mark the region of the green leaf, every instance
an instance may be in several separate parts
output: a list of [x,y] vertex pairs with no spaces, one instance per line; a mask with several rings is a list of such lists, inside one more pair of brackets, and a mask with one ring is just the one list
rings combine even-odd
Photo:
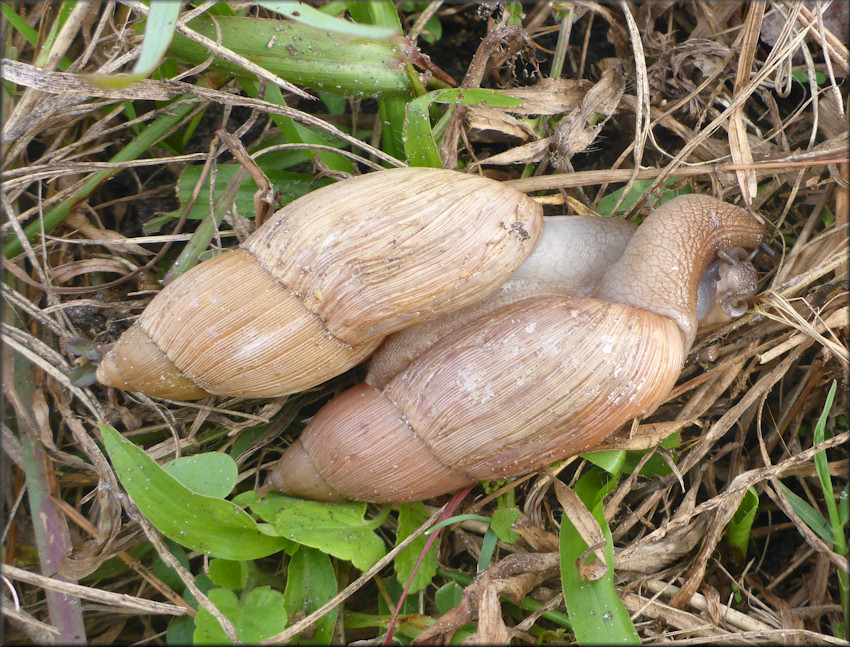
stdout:
[[177,0],[158,0],[150,3],[150,12],[146,23],[145,34],[141,54],[133,69],[133,75],[149,75],[157,66],[165,54],[171,42],[181,8],[181,2]]
[[[414,571],[417,562],[427,540],[427,536],[421,535],[397,555],[394,561],[397,580],[402,586],[406,585]],[[428,515],[422,502],[399,505],[398,529],[396,539],[396,546],[423,524],[427,519]],[[427,587],[436,575],[437,567],[436,550],[437,542],[434,542],[417,570],[410,588],[409,593],[415,593]]]
[[728,526],[728,537],[730,545],[737,550],[740,559],[742,562],[746,555],[752,526],[758,508],[759,498],[754,488],[750,487],[748,489]]
[[[184,591],[185,584],[181,579],[176,570],[164,562],[159,554],[154,554],[151,569],[152,573],[161,580],[168,586],[178,592]],[[190,564],[188,556],[183,548],[171,539],[166,539],[165,542],[168,547],[170,552],[181,565],[188,570],[190,570]]]
[[124,89],[150,75],[157,67],[171,44],[182,3],[178,0],[158,0],[150,3],[150,11],[145,23],[145,31],[141,54],[131,73],[101,74],[90,74],[85,76],[88,81],[101,88],[108,89]]
[[[355,97],[408,96],[412,88],[403,67],[413,55],[409,41],[399,35],[386,38],[365,38],[358,35],[336,32],[290,21],[228,16],[219,16],[215,25],[208,15],[200,15],[187,25],[215,42],[220,39],[222,45],[272,73],[292,83],[319,92],[330,92]],[[177,62],[192,65],[201,64],[210,57],[206,48],[179,34],[175,34],[168,55]],[[256,75],[231,62],[216,57],[206,71],[233,74],[238,78],[256,80]],[[360,24],[359,28],[372,29],[376,28]]]
[[[247,592],[240,600],[231,590],[219,588],[209,591],[208,596],[216,606],[233,624],[238,638],[245,643],[256,643],[282,632],[286,628],[287,614],[281,593],[265,586]],[[232,644],[213,615],[201,607],[195,619],[194,644]]]
[[[834,496],[831,477],[829,471],[828,460],[825,451],[819,451],[814,457],[816,470],[824,495],[825,502],[831,519],[837,522],[838,516]],[[825,432],[827,419],[832,407],[837,386],[837,382],[833,380],[830,390],[828,394],[821,414],[815,426],[813,441],[815,445],[822,443],[825,439]]]
[[[638,180],[632,186],[629,193],[620,205],[617,211],[619,213],[623,213],[629,210],[644,194],[652,184],[654,180]],[[625,186],[601,198],[596,209],[599,214],[605,216],[610,216],[616,204],[625,189]],[[689,183],[680,189],[666,191],[662,193],[661,202],[664,203],[679,195],[691,194],[692,190]],[[669,186],[681,181],[681,178],[672,177],[665,180],[664,185]]]
[[850,520],[850,483],[848,483],[846,487],[841,492],[839,496],[838,511],[839,519],[839,523],[843,528]]
[[215,557],[238,560],[261,558],[281,550],[286,543],[279,538],[262,532],[252,517],[230,501],[198,494],[186,487],[162,468],[140,448],[124,438],[112,427],[100,423],[99,428],[107,451],[120,481],[125,490],[142,512],[160,532],[182,545]]
[[599,524],[606,538],[605,557],[609,569],[599,580],[580,580],[577,561],[588,547],[566,515],[562,516],[560,539],[561,574],[565,601],[577,642],[582,645],[591,644],[642,644],[632,623],[628,612],[618,595],[613,580],[613,543],[610,531],[604,517],[602,498],[616,483],[597,468],[585,473],[573,489],[588,507]]
[[420,35],[421,39],[428,43],[432,44],[438,41],[442,38],[442,26],[438,17],[434,14],[426,23]]
[[520,99],[486,89],[450,89],[434,91],[411,101],[407,105],[402,139],[410,166],[419,166],[442,167],[438,147],[431,128],[429,109],[433,103],[457,103],[467,105],[487,105],[497,107],[515,107],[523,103]]
[[283,15],[295,21],[318,29],[347,34],[370,39],[381,39],[399,35],[400,31],[395,28],[369,25],[351,22],[327,15],[303,2],[262,0],[257,3],[265,8]]
[[[338,590],[333,564],[328,556],[322,551],[305,546],[291,557],[287,572],[286,588],[284,594],[284,605],[289,615],[294,616],[300,612],[307,616],[322,606],[335,596]],[[334,609],[314,623],[315,633],[308,639],[293,638],[293,644],[306,641],[312,644],[331,644],[338,609]]]
[[362,502],[330,503],[303,500],[270,492],[264,499],[251,504],[251,509],[264,520],[269,522],[281,536],[304,545],[319,549],[338,558],[350,561],[361,571],[367,570],[386,554],[384,543],[374,532],[384,518],[371,521],[364,520],[367,504]]
[[168,626],[166,632],[166,644],[170,646],[182,646],[192,644],[193,636],[195,629],[195,621],[191,616],[187,616],[178,617],[171,621]]
[[463,589],[456,581],[449,581],[437,590],[435,594],[435,603],[440,614],[444,614],[457,606],[461,601],[463,593]]
[[490,523],[490,527],[499,539],[507,543],[511,544],[515,542],[520,538],[519,534],[512,530],[512,526],[520,514],[519,508],[513,506],[511,507],[498,507],[493,514]]
[[812,530],[828,543],[833,544],[835,539],[832,527],[829,521],[806,501],[793,492],[786,486],[780,482],[780,486],[794,511]]
[[[326,181],[312,182],[312,175],[278,170],[261,167],[276,190],[281,192],[275,195],[279,204],[286,204],[319,187],[330,183]],[[213,202],[210,198],[211,174],[205,178],[196,201],[188,213],[186,218],[198,220],[202,219],[209,214],[223,191],[239,169],[239,164],[218,164]],[[167,222],[178,218],[191,198],[202,171],[202,165],[193,165],[185,168],[178,181],[177,196],[181,204],[179,209],[162,215],[145,223],[145,232],[154,231]],[[254,218],[254,195],[259,188],[250,176],[246,176],[237,191],[235,205],[238,215],[249,218]]]
[[615,476],[619,476],[622,470],[626,457],[626,452],[622,450],[606,450],[582,454],[582,458],[595,465],[603,469],[607,472]]
[[248,577],[248,571],[246,562],[242,561],[235,561],[218,558],[210,560],[209,567],[209,576],[213,583],[220,587],[233,590],[238,590],[242,589],[246,586]]
[[233,458],[226,454],[215,452],[210,452],[190,456],[180,457],[162,465],[164,470],[193,492],[210,497],[224,498],[234,489],[238,475],[238,468]]
[[491,526],[486,532],[482,540],[482,542],[477,567],[479,573],[484,571],[490,566],[493,554],[495,550],[498,538]]
[[[791,75],[794,80],[802,84],[808,84],[809,80],[809,77],[807,72],[803,70],[792,71]],[[819,86],[826,84],[826,76],[820,72],[816,72],[816,84]]]

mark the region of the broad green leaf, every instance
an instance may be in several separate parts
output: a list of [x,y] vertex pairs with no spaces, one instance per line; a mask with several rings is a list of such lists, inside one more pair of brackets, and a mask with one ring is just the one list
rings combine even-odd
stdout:
[[173,619],[169,624],[166,631],[166,644],[170,646],[183,646],[192,644],[195,627],[195,620],[190,616],[186,615]]
[[[643,195],[652,184],[654,180],[638,180],[632,186],[629,193],[620,205],[618,209],[618,213],[623,213],[629,210]],[[610,216],[625,187],[611,193],[600,199],[596,209],[599,214],[605,216]],[[666,191],[662,193],[661,202],[663,203],[679,195],[691,194],[692,190],[690,184],[678,189]],[[664,183],[665,187],[681,181],[681,178],[668,178]]]
[[610,531],[604,517],[602,498],[617,482],[595,468],[582,476],[574,490],[591,511],[602,529],[606,539],[605,558],[609,570],[598,580],[580,580],[577,561],[588,547],[566,515],[562,516],[560,539],[561,574],[565,601],[576,639],[580,645],[593,644],[641,644],[640,639],[632,623],[628,612],[618,595],[613,580],[613,543]]
[[[240,600],[231,590],[219,588],[208,591],[208,597],[216,606],[233,624],[238,638],[243,642],[249,644],[256,643],[282,632],[286,628],[287,616],[281,593],[266,586],[246,592]],[[195,645],[206,644],[218,645],[232,643],[213,615],[201,607],[195,619],[196,628],[193,637]]]
[[[185,584],[180,577],[175,569],[163,561],[159,554],[154,554],[151,569],[154,575],[160,579],[168,586],[178,592],[182,592],[185,588]],[[170,552],[183,567],[190,571],[190,565],[189,558],[182,546],[170,539],[166,539],[165,542]]]
[[[272,73],[292,83],[319,92],[330,92],[355,97],[410,96],[411,85],[403,67],[415,56],[409,42],[400,35],[383,38],[366,38],[356,35],[331,31],[291,21],[228,16],[219,16],[215,25],[208,15],[200,15],[187,25],[212,40],[220,40],[222,45]],[[202,63],[210,57],[206,48],[179,34],[175,34],[169,52],[171,58],[180,63],[194,65]],[[232,74],[241,79],[256,79],[256,75],[231,62],[216,57],[207,71]],[[361,24],[359,28],[371,28]]]
[[270,492],[264,499],[251,504],[251,509],[265,521],[269,522],[281,536],[301,544],[319,549],[338,558],[350,561],[361,571],[367,570],[386,553],[384,543],[374,532],[384,518],[370,521],[364,520],[367,504],[362,502],[328,503],[303,500]]
[[408,103],[404,124],[403,141],[410,166],[427,166],[440,168],[442,165],[437,144],[432,133],[429,111],[430,106],[435,103],[457,103],[467,105],[487,105],[497,107],[515,107],[523,103],[520,99],[488,89],[450,89],[433,91]]
[[[284,594],[284,604],[289,616],[295,616],[298,612],[308,615],[324,605],[338,593],[335,571],[329,556],[319,550],[305,546],[291,557],[287,571],[286,586]],[[293,638],[293,644],[307,642],[313,644],[330,644],[332,639],[337,616],[337,609],[333,609],[314,624],[315,632],[309,639]]]
[[180,457],[162,465],[163,469],[195,493],[216,498],[225,498],[235,487],[238,475],[238,468],[233,458],[226,454],[215,452],[210,452],[190,456]]
[[[199,572],[195,577],[195,583],[202,594],[207,595],[210,590],[211,590],[217,587],[215,585],[205,572]],[[200,606],[192,591],[188,589],[184,589],[183,596],[187,603],[193,608],[197,610]]]
[[490,527],[499,539],[509,544],[513,543],[519,539],[520,535],[512,530],[512,526],[520,514],[519,508],[514,506],[510,507],[498,507],[493,514],[490,523]]
[[[652,478],[656,476],[664,476],[671,473],[671,468],[663,458],[656,452],[644,463],[640,471],[640,475],[646,478]],[[631,474],[637,467],[647,452],[655,451],[654,450],[635,450],[627,451],[625,460],[621,470],[621,474]],[[680,430],[677,430],[663,440],[659,445],[665,449],[672,450],[680,446]],[[670,452],[674,461],[678,458],[676,452]]]
[[281,538],[263,533],[249,514],[230,501],[198,494],[186,487],[162,468],[140,448],[124,438],[112,427],[102,424],[99,426],[107,452],[123,487],[142,512],[160,532],[182,545],[212,556],[238,560],[255,559],[281,551],[285,543]]
[[216,558],[209,561],[209,576],[215,585],[226,589],[237,590],[243,589],[247,585],[248,573],[247,564],[243,561],[238,561]]
[[440,614],[444,614],[457,606],[461,601],[463,593],[463,588],[457,582],[449,581],[438,589],[435,594],[435,603]]
[[622,450],[607,450],[605,451],[591,452],[581,455],[585,460],[603,469],[607,472],[615,476],[619,476],[625,461],[626,456],[626,452]]
[[[422,502],[400,504],[399,509],[398,529],[396,539],[396,546],[423,524],[427,519],[428,515]],[[394,561],[397,580],[403,587],[407,584],[428,538],[423,534],[397,555]],[[427,587],[431,582],[437,571],[436,546],[438,542],[434,542],[417,570],[410,588],[409,593],[415,593]]]
[[295,21],[319,29],[348,34],[370,39],[381,39],[399,35],[399,29],[351,22],[327,15],[303,2],[262,0],[257,3],[269,10],[282,14]]
[[745,558],[750,537],[750,533],[755,516],[758,508],[759,498],[754,488],[750,487],[748,489],[728,526],[728,536],[730,545],[736,549],[741,559]]

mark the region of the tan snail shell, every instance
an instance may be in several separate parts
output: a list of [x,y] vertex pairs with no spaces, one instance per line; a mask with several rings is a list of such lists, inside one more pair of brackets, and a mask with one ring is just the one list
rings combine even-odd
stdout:
[[363,361],[388,334],[442,312],[457,309],[496,290],[511,275],[532,250],[542,227],[542,208],[529,197],[492,179],[440,169],[406,168],[371,173],[318,189],[281,209],[237,249],[200,264],[162,290],[133,325],[104,356],[96,373],[102,384],[181,401],[216,394],[249,397],[271,397],[299,391],[329,379]]
[[325,500],[354,499],[381,502],[399,502],[430,498],[482,480],[520,475],[593,446],[633,417],[650,414],[669,395],[696,333],[698,292],[701,278],[712,263],[735,248],[755,249],[761,241],[765,228],[744,210],[706,196],[682,196],[659,207],[639,226],[621,258],[606,271],[591,297],[545,295],[521,300],[474,319],[432,346],[379,389],[365,383],[349,389],[321,409],[271,472],[267,485],[286,494]]

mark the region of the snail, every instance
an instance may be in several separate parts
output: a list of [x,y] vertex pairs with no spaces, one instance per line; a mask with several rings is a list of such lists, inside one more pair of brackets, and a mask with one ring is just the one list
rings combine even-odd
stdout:
[[248,397],[272,397],[300,391],[316,385],[362,362],[390,333],[446,311],[456,310],[496,290],[520,265],[534,247],[542,227],[542,209],[532,198],[493,179],[440,169],[402,168],[367,174],[315,190],[279,210],[236,250],[226,252],[197,266],[162,289],[135,322],[103,356],[96,373],[102,385],[178,400],[196,399],[212,394]]
[[428,499],[483,480],[517,476],[588,449],[633,418],[650,414],[666,399],[678,377],[697,330],[699,295],[720,289],[719,305],[731,316],[739,312],[744,293],[754,290],[754,271],[746,260],[747,251],[759,248],[765,226],[742,209],[707,196],[678,196],[652,212],[634,233],[621,257],[606,270],[590,296],[553,295],[543,288],[538,296],[528,296],[466,321],[411,360],[404,359],[396,375],[368,380],[342,393],[321,408],[269,474],[265,487],[295,496],[329,501],[348,499],[382,502],[401,502]]

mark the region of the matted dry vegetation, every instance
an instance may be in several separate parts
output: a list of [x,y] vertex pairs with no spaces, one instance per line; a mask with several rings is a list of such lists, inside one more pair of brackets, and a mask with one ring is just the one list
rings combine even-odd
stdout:
[[[768,221],[770,255],[756,256],[761,290],[746,315],[732,324],[700,333],[675,391],[651,419],[609,440],[608,447],[645,450],[682,426],[681,446],[655,452],[671,469],[661,477],[625,476],[606,500],[605,515],[614,538],[617,587],[643,641],[846,644],[837,628],[844,623],[837,572],[848,572],[847,555],[807,525],[788,489],[826,517],[827,507],[814,456],[825,450],[835,500],[847,505],[848,229],[847,13],[821,20],[814,5],[791,2],[598,3],[525,3],[522,27],[507,26],[505,7],[431,3],[426,10],[440,19],[444,33],[435,46],[417,43],[433,62],[471,87],[500,88],[526,98],[525,113],[470,107],[456,110],[445,131],[441,153],[445,165],[470,164],[539,198],[549,213],[585,213],[615,189],[649,179],[646,196],[629,206],[628,218],[643,215],[665,181],[748,207]],[[49,51],[36,49],[4,18],[3,230],[7,247],[20,239],[23,251],[4,257],[3,606],[7,644],[67,639],[81,603],[86,641],[163,644],[170,617],[196,613],[161,571],[151,571],[155,554],[176,570],[187,590],[205,600],[195,583],[205,559],[193,553],[189,569],[177,564],[160,536],[125,496],[100,446],[97,423],[105,420],[140,443],[158,461],[197,449],[225,450],[247,429],[268,423],[267,431],[239,456],[240,483],[252,486],[318,403],[353,382],[357,375],[343,375],[303,398],[263,401],[216,398],[194,404],[159,401],[80,382],[90,365],[74,338],[108,344],[141,312],[197,224],[189,220],[145,236],[141,224],[155,213],[174,210],[175,181],[186,165],[212,163],[225,151],[209,144],[217,127],[239,134],[249,146],[278,134],[265,114],[273,111],[328,132],[340,125],[370,128],[376,123],[374,101],[350,101],[343,115],[328,115],[324,104],[292,96],[287,109],[248,96],[199,67],[173,66],[173,79],[150,80],[122,89],[98,89],[76,74],[128,72],[139,52],[140,37],[130,26],[142,16],[123,3],[77,3]],[[499,544],[492,568],[468,588],[461,608],[430,629],[434,640],[480,615],[479,640],[545,641],[560,634],[529,634],[533,626],[552,628],[542,611],[504,619],[495,592],[539,600],[545,609],[563,609],[557,566],[559,500],[550,475],[539,474],[510,483],[522,513],[515,528],[523,537],[514,545]],[[443,531],[440,564],[474,574],[484,530],[472,520]],[[168,108],[158,103],[179,95],[188,109],[132,159],[112,158]],[[749,490],[758,501],[746,556],[732,550],[724,533]],[[339,608],[374,614],[383,583],[371,572],[340,596]],[[44,42],[59,4],[11,5]],[[349,136],[338,146],[358,155],[360,173],[385,160],[378,131],[368,144]],[[813,449],[813,432],[833,380],[839,384],[822,444]],[[475,489],[457,512],[491,514],[494,497]],[[523,116],[566,115],[553,132],[534,131]],[[560,81],[547,80],[553,59],[559,34],[567,47]],[[243,220],[234,216],[213,244],[232,245]],[[559,477],[569,484],[584,470],[580,458],[559,466]],[[401,12],[407,30],[422,31],[421,14]],[[189,142],[173,143],[196,117],[202,125]],[[436,618],[432,587],[421,598],[424,615]],[[59,210],[61,217],[42,236],[38,219]],[[156,549],[138,562],[131,551],[146,541]],[[97,569],[116,555],[126,566],[107,573]],[[301,169],[318,174],[329,171],[317,160]],[[364,630],[349,630],[347,641],[375,636]],[[281,565],[267,559],[269,576]]]

